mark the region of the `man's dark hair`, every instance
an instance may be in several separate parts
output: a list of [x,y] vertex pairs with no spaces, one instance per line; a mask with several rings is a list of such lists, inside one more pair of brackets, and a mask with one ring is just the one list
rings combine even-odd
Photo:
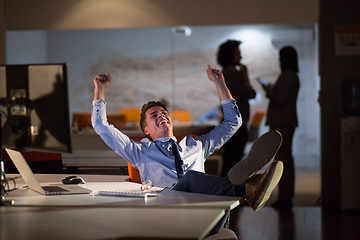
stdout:
[[230,65],[233,65],[234,61],[234,53],[235,49],[239,48],[239,46],[241,43],[241,41],[235,40],[227,40],[226,42],[222,43],[219,47],[217,54],[217,60],[218,64],[225,68]]
[[286,46],[282,48],[281,49],[279,53],[280,57],[280,66],[282,71],[287,70],[291,70],[297,73],[298,71],[299,73],[298,62],[298,58],[297,53],[294,47],[290,46]]
[[146,114],[145,116],[146,111],[152,107],[157,106],[159,106],[163,108],[167,111],[168,111],[166,107],[162,102],[158,101],[149,101],[149,102],[143,105],[141,109],[140,120],[140,126],[143,132],[144,132],[144,128],[146,127]]

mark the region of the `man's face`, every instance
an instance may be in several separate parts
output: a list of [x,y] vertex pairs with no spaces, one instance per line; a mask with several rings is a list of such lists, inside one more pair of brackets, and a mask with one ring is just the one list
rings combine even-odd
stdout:
[[145,114],[146,118],[146,127],[144,127],[144,133],[149,136],[153,140],[155,140],[162,137],[172,137],[173,135],[173,127],[171,118],[169,114],[163,107],[159,106],[155,106],[148,109]]

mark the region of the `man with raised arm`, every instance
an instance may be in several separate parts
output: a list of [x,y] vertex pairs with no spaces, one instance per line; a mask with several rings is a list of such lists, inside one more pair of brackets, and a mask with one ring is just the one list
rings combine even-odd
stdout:
[[110,148],[120,155],[134,167],[138,169],[143,183],[151,180],[154,186],[166,187],[174,190],[207,194],[244,197],[245,201],[255,210],[261,209],[269,198],[271,193],[281,178],[283,166],[282,162],[276,161],[272,162],[263,174],[255,174],[273,158],[281,144],[282,138],[280,133],[276,131],[271,131],[263,135],[255,141],[247,156],[237,163],[228,173],[227,177],[220,177],[204,173],[204,162],[213,152],[221,147],[236,131],[242,124],[241,116],[235,101],[228,89],[221,71],[208,66],[206,72],[210,81],[214,83],[223,108],[224,116],[223,122],[208,133],[197,137],[189,135],[178,141],[174,135],[172,120],[166,107],[160,101],[152,101],[144,104],[141,110],[140,127],[147,137],[139,141],[134,141],[107,122],[106,112],[105,91],[111,84],[111,73],[97,75],[94,79],[94,97],[92,115],[92,126]]

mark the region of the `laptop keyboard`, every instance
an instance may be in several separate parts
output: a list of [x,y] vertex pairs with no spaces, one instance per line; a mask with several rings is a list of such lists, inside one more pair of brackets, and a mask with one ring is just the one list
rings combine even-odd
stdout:
[[44,186],[42,187],[45,191],[52,192],[67,192],[69,191],[65,189],[58,186]]

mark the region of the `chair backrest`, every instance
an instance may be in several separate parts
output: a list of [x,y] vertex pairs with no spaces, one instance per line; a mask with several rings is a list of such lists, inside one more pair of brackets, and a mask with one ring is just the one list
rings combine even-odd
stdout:
[[259,134],[259,128],[263,119],[264,116],[266,112],[263,110],[257,110],[253,115],[251,121],[249,125],[249,130],[248,141],[251,142],[255,141],[258,138]]
[[112,124],[116,127],[120,129],[126,126],[126,116],[124,114],[120,113],[108,113],[107,116],[108,122]]
[[[89,127],[91,128],[92,127],[91,120],[91,112],[75,112],[73,113],[72,122],[72,127],[77,127],[80,129]],[[126,122],[126,117],[124,114],[118,113],[108,113],[107,116],[108,122],[112,124],[118,128],[121,128],[125,126]]]
[[89,112],[74,112],[72,116],[72,126],[74,127],[76,126],[81,129],[82,128],[91,127],[91,113]]
[[266,112],[267,111],[261,110],[257,110],[253,115],[251,121],[249,125],[252,127],[259,127]]
[[128,170],[129,178],[131,182],[140,183],[141,183],[141,180],[139,170],[135,168],[128,162],[127,164],[128,166]]
[[[131,182],[140,183],[141,183],[141,179],[140,175],[139,170],[135,168],[128,162],[127,162],[129,178]],[[131,136],[130,138],[135,141],[139,141],[145,137],[143,136]]]
[[170,114],[173,122],[191,122],[191,115],[189,111],[185,110],[174,110],[170,111]]
[[141,111],[140,108],[121,108],[120,111],[120,113],[124,114],[127,122],[137,122],[137,124],[140,120],[140,115]]

